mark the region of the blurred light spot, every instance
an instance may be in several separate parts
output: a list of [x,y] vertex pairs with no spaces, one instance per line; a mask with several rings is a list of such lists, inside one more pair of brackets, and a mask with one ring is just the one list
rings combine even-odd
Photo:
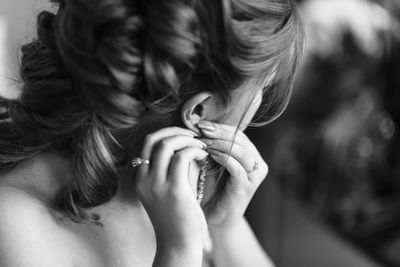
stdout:
[[385,116],[387,117],[383,117],[379,125],[379,131],[381,135],[384,139],[389,139],[394,135],[395,131],[395,126],[393,120],[389,117]]
[[358,155],[363,158],[366,158],[372,155],[374,148],[373,144],[370,138],[366,137],[362,137],[358,143],[357,146]]
[[355,107],[360,115],[368,116],[368,115],[372,113],[376,105],[375,106],[375,102],[374,97],[368,92],[371,92],[371,89],[367,87],[365,87],[360,94],[356,100],[355,105]]
[[390,30],[393,25],[393,19],[386,9],[375,3],[363,0],[308,0],[303,5],[303,11],[306,24],[307,39],[308,41],[307,47],[308,51],[327,57],[340,52],[341,44],[343,36],[343,30],[349,30],[353,35],[360,49],[365,52],[373,56],[379,56],[383,46],[380,33]]

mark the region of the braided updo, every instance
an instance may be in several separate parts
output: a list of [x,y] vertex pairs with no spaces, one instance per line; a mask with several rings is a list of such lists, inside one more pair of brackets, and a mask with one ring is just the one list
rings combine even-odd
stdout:
[[6,108],[0,119],[0,172],[6,172],[22,162],[45,151],[53,150],[68,153],[71,157],[74,171],[71,184],[59,193],[55,203],[77,221],[87,216],[84,210],[107,202],[114,196],[118,185],[118,169],[121,161],[117,156],[118,145],[112,133],[117,130],[134,130],[141,124],[146,115],[168,119],[174,117],[186,99],[203,90],[211,91],[220,96],[224,103],[228,103],[231,91],[238,88],[250,79],[266,77],[274,72],[274,79],[266,91],[269,101],[268,116],[272,119],[284,109],[288,101],[294,74],[302,48],[303,40],[303,30],[293,0],[221,0],[215,1],[197,0],[51,0],[57,7],[56,15],[45,10],[38,15],[37,38],[22,47],[21,73],[23,87],[17,99],[0,99],[0,104]]

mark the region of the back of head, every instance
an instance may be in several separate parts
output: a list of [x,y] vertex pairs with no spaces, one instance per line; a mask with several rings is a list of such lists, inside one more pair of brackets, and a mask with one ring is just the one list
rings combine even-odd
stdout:
[[288,101],[294,74],[302,48],[304,32],[293,0],[224,0],[216,1],[194,0],[149,1],[117,0],[52,0],[58,6],[56,14],[44,11],[38,15],[38,38],[22,47],[21,76],[24,82],[20,96],[13,100],[2,99],[1,104],[7,106],[7,111],[1,116],[5,119],[0,125],[0,171],[7,171],[23,161],[43,152],[51,150],[61,151],[71,156],[74,172],[73,183],[58,194],[57,204],[75,219],[85,218],[84,209],[105,203],[115,194],[118,183],[118,147],[113,132],[124,130],[133,132],[150,117],[166,121],[171,124],[180,124],[176,116],[185,100],[204,89],[220,96],[224,103],[229,103],[230,92],[252,79],[263,81],[273,73],[273,80],[265,90],[268,118],[273,119],[283,111]]

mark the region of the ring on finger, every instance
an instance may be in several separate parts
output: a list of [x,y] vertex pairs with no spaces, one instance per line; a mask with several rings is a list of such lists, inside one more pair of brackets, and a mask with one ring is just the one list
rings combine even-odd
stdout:
[[138,157],[137,157],[133,159],[132,159],[131,163],[134,168],[139,166],[143,164],[146,165],[150,164],[150,161],[146,159],[142,159]]

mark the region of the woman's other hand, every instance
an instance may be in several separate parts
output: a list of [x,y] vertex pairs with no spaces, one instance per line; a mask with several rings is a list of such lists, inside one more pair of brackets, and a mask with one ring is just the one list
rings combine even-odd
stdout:
[[170,249],[175,248],[180,251],[194,248],[201,253],[208,236],[207,225],[204,214],[196,199],[196,192],[193,191],[189,181],[189,166],[193,160],[199,161],[205,158],[209,154],[203,149],[207,146],[202,142],[194,138],[195,133],[186,129],[175,127],[168,127],[157,131],[147,136],[144,143],[141,158],[151,160],[149,165],[142,164],[138,168],[136,176],[136,189],[139,197],[154,227],[158,248],[162,247]]
[[207,205],[205,211],[210,231],[228,231],[236,226],[242,220],[245,211],[254,194],[268,173],[268,166],[263,159],[255,146],[243,132],[239,130],[236,133],[236,127],[207,121],[201,121],[198,125],[203,134],[204,138],[200,139],[208,145],[206,150],[215,161],[226,168],[230,175],[226,183],[226,187],[224,193],[219,197],[217,205]]

